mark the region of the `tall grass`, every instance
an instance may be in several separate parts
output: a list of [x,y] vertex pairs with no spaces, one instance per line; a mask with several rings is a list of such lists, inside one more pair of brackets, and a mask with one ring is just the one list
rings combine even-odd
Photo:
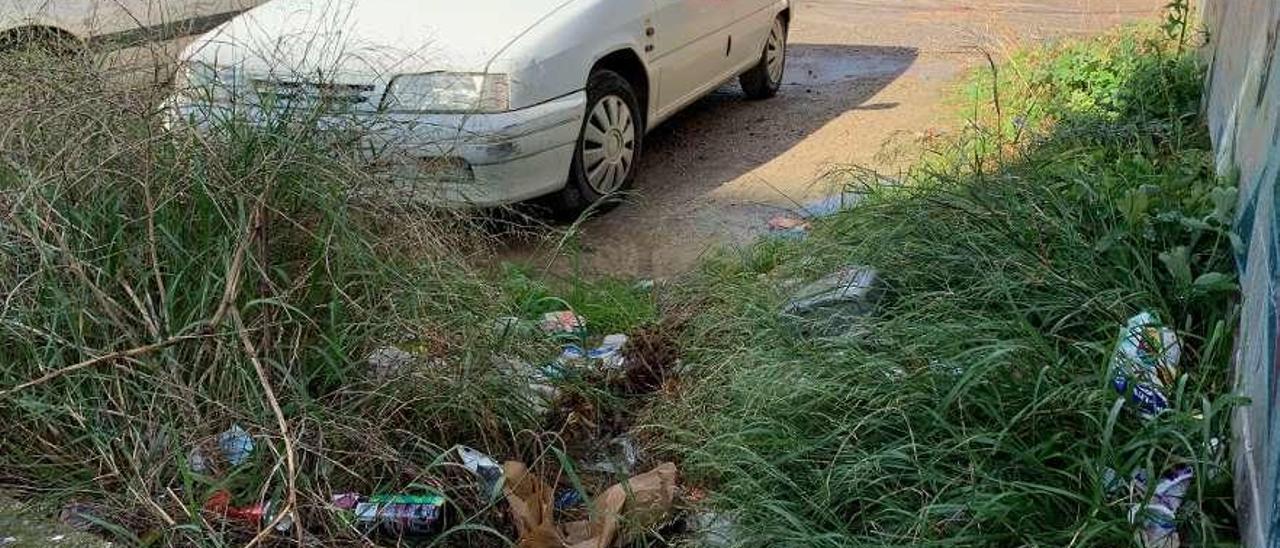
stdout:
[[[90,56],[52,59],[35,52],[10,55],[0,65],[0,394],[0,485],[43,503],[84,502],[101,532],[129,545],[219,545],[278,540],[361,545],[362,535],[326,508],[330,493],[414,492],[430,485],[455,497],[454,530],[442,540],[461,545],[505,544],[506,524],[444,454],[455,444],[470,444],[500,455],[536,457],[538,422],[521,386],[492,365],[490,355],[528,353],[528,340],[494,338],[492,320],[508,311],[484,277],[460,259],[478,244],[463,216],[367,198],[371,179],[304,133],[229,127],[222,138],[165,132],[156,108],[164,91],[129,88],[97,71]],[[289,532],[256,536],[258,525],[229,522],[200,508],[219,489],[229,489],[237,506],[265,500],[295,511],[299,523]],[[195,448],[216,456],[215,437],[235,423],[253,434],[257,447],[249,464],[195,473],[187,460]],[[363,357],[389,343],[416,350],[421,359],[384,376],[370,368]]]
[[[697,275],[653,293],[620,280],[547,282],[521,269],[507,269],[495,284],[463,258],[481,245],[465,216],[378,199],[372,178],[305,129],[226,126],[214,137],[164,131],[155,108],[165,90],[124,89],[81,59],[10,58],[0,64],[0,418],[0,486],[43,503],[81,502],[92,508],[98,531],[127,544],[216,546],[249,542],[355,545],[370,541],[326,505],[331,493],[444,490],[457,510],[437,545],[505,545],[512,532],[506,518],[446,454],[458,443],[557,469],[574,467],[573,437],[615,435],[640,415],[642,439],[661,431],[659,452],[680,459],[687,482],[713,492],[710,503],[735,517],[735,543],[744,546],[1120,546],[1133,542],[1128,511],[1148,493],[1112,493],[1103,477],[1190,463],[1197,477],[1180,515],[1183,538],[1198,545],[1224,544],[1234,537],[1229,469],[1210,439],[1227,439],[1227,365],[1235,316],[1229,228],[1235,189],[1214,177],[1198,103],[1200,70],[1182,48],[1140,32],[1025,53],[971,86],[977,121],[960,140],[928,157],[899,187],[849,181],[862,198],[857,207],[820,222],[805,243],[771,241],[709,259]],[[526,385],[494,362],[494,356],[545,358],[555,350],[536,335],[494,332],[495,317],[530,317],[569,306],[601,333],[647,325],[666,366],[686,377],[620,395],[590,379],[560,387],[580,405],[584,435],[529,406]],[[1120,324],[1139,310],[1157,311],[1183,337],[1183,372],[1171,411],[1143,422],[1110,387],[1110,356]],[[877,267],[889,289],[865,337],[801,339],[777,314],[786,295],[802,282],[849,262]],[[223,519],[200,508],[217,489],[230,490],[237,505],[269,499],[294,510],[299,523],[283,534]],[[215,437],[235,423],[250,431],[257,445],[249,464],[196,473],[187,462],[194,449],[216,455]],[[385,375],[365,362],[370,351],[390,344],[415,351],[418,361]],[[678,350],[665,339],[677,327],[682,332]]]
[[[1232,183],[1216,179],[1198,101],[1201,73],[1189,54],[1147,32],[1130,31],[1103,39],[1067,43],[1023,55],[999,70],[998,82],[989,72],[973,85],[980,120],[953,146],[938,151],[897,186],[849,182],[863,197],[857,206],[818,223],[811,238],[802,244],[772,241],[710,261],[684,289],[683,301],[699,306],[682,340],[691,372],[682,400],[657,409],[649,421],[666,432],[666,450],[682,457],[687,478],[714,491],[710,504],[736,518],[736,546],[1122,546],[1136,542],[1128,510],[1150,493],[1110,492],[1107,468],[1124,480],[1136,469],[1155,476],[1175,463],[1191,463],[1197,475],[1178,518],[1184,541],[1196,545],[1227,545],[1235,535],[1229,464],[1210,439],[1227,440],[1230,397],[1226,373],[1236,316],[1230,225],[1235,194]],[[1147,422],[1110,387],[1110,357],[1123,321],[1142,310],[1156,311],[1181,335],[1184,350],[1173,409]],[[779,306],[795,285],[844,264],[871,265],[880,271],[888,290],[864,337],[798,339],[778,315]]]

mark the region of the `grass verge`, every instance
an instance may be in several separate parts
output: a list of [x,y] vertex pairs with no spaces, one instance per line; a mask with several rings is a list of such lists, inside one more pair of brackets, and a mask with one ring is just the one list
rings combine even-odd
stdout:
[[[1122,479],[1139,469],[1153,477],[1177,463],[1194,466],[1196,477],[1177,521],[1183,540],[1198,545],[1225,545],[1235,538],[1230,469],[1212,438],[1226,439],[1231,398],[1227,378],[1236,314],[1231,224],[1235,186],[1216,177],[1198,101],[1202,75],[1190,53],[1151,32],[1131,30],[1113,36],[1034,50],[976,79],[971,87],[978,120],[955,142],[934,152],[898,186],[849,182],[862,199],[855,207],[820,221],[805,243],[770,241],[708,261],[677,299],[698,308],[681,341],[696,378],[686,382],[681,399],[655,408],[649,422],[667,430],[665,449],[683,458],[685,475],[715,491],[711,504],[736,518],[737,546],[1123,546],[1135,541],[1128,508],[1151,493],[1115,493],[1106,479],[1110,468]],[[1156,312],[1181,335],[1183,354],[1172,409],[1146,422],[1111,387],[1111,357],[1119,329],[1128,317],[1145,310]],[[864,336],[800,338],[777,312],[796,284],[850,263],[878,268],[888,289]]]
[[[37,53],[5,57],[0,73],[0,308],[0,486],[53,508],[72,501],[91,515],[96,530],[129,545],[228,545],[250,541],[361,544],[365,534],[332,509],[328,498],[335,493],[412,493],[441,489],[455,501],[447,541],[465,545],[504,545],[509,526],[446,454],[457,443],[533,462],[543,445],[539,419],[520,386],[492,365],[491,354],[530,354],[537,344],[493,335],[493,318],[513,312],[486,278],[462,259],[478,245],[467,219],[431,209],[378,203],[361,190],[374,183],[308,135],[281,128],[257,132],[230,125],[222,139],[167,133],[154,109],[160,98],[102,76],[87,58],[46,59]],[[233,507],[268,502],[297,516],[292,530],[258,534],[261,523],[229,521],[203,507],[218,491],[228,491]],[[218,459],[217,435],[237,424],[252,436],[256,446],[248,462],[237,465]],[[364,357],[391,343],[415,351],[413,360],[385,370],[372,369]],[[205,471],[191,465],[196,451],[213,458]]]
[[[1105,477],[1190,463],[1197,475],[1178,520],[1184,538],[1199,545],[1225,544],[1234,537],[1229,468],[1211,440],[1227,438],[1227,366],[1235,318],[1230,236],[1234,187],[1215,178],[1198,104],[1200,73],[1181,48],[1140,32],[1030,52],[973,83],[977,120],[961,138],[927,158],[899,187],[849,181],[859,205],[820,222],[805,242],[770,240],[708,260],[696,276],[652,291],[621,280],[549,282],[515,267],[491,277],[463,259],[477,244],[463,219],[429,209],[378,204],[360,190],[373,182],[304,134],[231,128],[230,139],[173,138],[156,124],[155,98],[122,92],[73,64],[61,72],[0,65],[0,225],[0,404],[0,485],[41,503],[89,508],[98,531],[128,544],[217,546],[251,541],[340,545],[370,541],[328,503],[331,494],[444,491],[457,510],[437,545],[506,545],[513,532],[505,516],[447,454],[456,443],[550,469],[578,486],[574,451],[629,429],[681,461],[686,480],[711,491],[710,504],[735,517],[734,543],[747,546],[1018,545],[1125,545],[1135,536],[1127,509],[1149,492],[1116,494]],[[560,388],[570,415],[542,414],[494,356],[542,360],[558,351],[544,336],[494,331],[496,317],[530,319],[565,307],[583,314],[596,334],[626,330],[633,337],[628,360],[654,363],[620,379],[570,378]],[[1145,422],[1110,387],[1110,356],[1120,324],[1142,309],[1158,312],[1183,338],[1183,356],[1172,410]],[[879,268],[888,290],[864,337],[801,337],[778,316],[779,305],[798,283],[849,263]],[[294,511],[295,527],[280,533],[210,513],[203,504],[221,490],[238,506],[268,500]],[[192,470],[193,450],[217,455],[217,435],[235,423],[250,433],[257,447],[244,465],[215,461],[207,472]],[[369,367],[365,356],[389,344],[413,351],[413,360],[388,370]]]

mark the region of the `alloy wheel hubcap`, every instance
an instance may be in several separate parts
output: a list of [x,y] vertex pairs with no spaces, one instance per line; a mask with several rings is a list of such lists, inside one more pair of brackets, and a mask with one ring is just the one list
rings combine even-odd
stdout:
[[767,42],[765,55],[767,72],[771,84],[778,85],[781,83],[784,64],[786,43],[784,26],[782,20],[776,20],[771,31]]
[[582,138],[582,164],[588,183],[595,192],[604,195],[614,192],[621,188],[632,168],[635,155],[636,126],[630,109],[626,102],[616,95],[609,95],[598,101],[587,119]]

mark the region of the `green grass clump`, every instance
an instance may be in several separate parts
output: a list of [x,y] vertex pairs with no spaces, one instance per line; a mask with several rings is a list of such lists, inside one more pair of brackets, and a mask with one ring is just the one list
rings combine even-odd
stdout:
[[562,277],[541,274],[527,267],[507,264],[502,268],[500,290],[511,306],[523,317],[536,318],[548,312],[573,310],[588,321],[588,328],[595,333],[623,333],[656,320],[657,314],[652,291],[629,280],[607,277],[587,279],[578,276]]
[[[294,510],[299,523],[281,539],[323,538],[326,545],[362,544],[361,536],[327,502],[333,493],[411,493],[440,488],[456,501],[452,536],[461,545],[504,544],[510,527],[445,454],[455,444],[471,445],[501,456],[535,456],[527,432],[540,426],[523,386],[492,365],[491,355],[525,353],[526,341],[492,336],[493,318],[509,312],[485,277],[459,259],[458,249],[474,246],[463,218],[424,208],[380,203],[365,190],[376,183],[305,135],[282,127],[258,131],[229,125],[221,135],[169,134],[154,111],[160,98],[103,77],[84,59],[4,59],[0,73],[0,363],[0,488],[54,507],[71,500],[91,507],[100,532],[128,545],[241,545],[257,533],[259,524],[229,521],[201,509],[214,491],[229,490],[237,507],[265,500]],[[215,437],[235,423],[251,433],[257,445],[249,462],[236,467],[215,460],[214,469],[200,474],[188,465],[193,449],[217,455]],[[365,362],[371,350],[391,344],[417,352],[417,362],[379,372]]]
[[[1176,463],[1191,463],[1197,475],[1178,518],[1184,542],[1218,546],[1235,538],[1230,465],[1210,440],[1227,440],[1230,398],[1227,375],[1236,311],[1230,223],[1236,195],[1232,184],[1216,178],[1198,102],[1200,70],[1179,48],[1141,33],[1056,46],[1020,57],[999,71],[1000,109],[988,102],[979,110],[1002,124],[977,126],[945,153],[932,158],[897,186],[850,184],[864,196],[856,207],[819,222],[806,243],[769,242],[710,261],[682,291],[683,299],[697,307],[681,340],[690,371],[683,400],[657,409],[650,422],[667,427],[666,450],[682,457],[686,478],[713,491],[712,505],[736,518],[736,544],[747,546],[1125,546],[1135,542],[1128,508],[1148,493],[1110,493],[1104,480],[1108,467],[1124,478],[1140,468],[1155,476]],[[1110,356],[1124,320],[1145,309],[1158,313],[1183,338],[1182,371],[1170,411],[1146,422],[1110,387]],[[871,265],[880,271],[888,292],[864,337],[798,338],[777,312],[795,285],[845,264]],[[996,80],[988,74],[974,85],[990,100]]]

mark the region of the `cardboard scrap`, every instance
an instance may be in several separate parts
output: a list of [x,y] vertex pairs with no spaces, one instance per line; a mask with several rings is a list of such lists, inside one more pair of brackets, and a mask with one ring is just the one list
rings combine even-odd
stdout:
[[809,221],[799,218],[784,216],[780,215],[772,218],[768,221],[768,229],[774,231],[785,231],[796,230],[805,231],[809,230],[811,226]]
[[673,463],[664,463],[650,471],[610,487],[589,503],[591,519],[558,525],[554,523],[554,490],[539,478],[531,474],[523,463],[510,461],[504,464],[504,473],[506,480],[506,496],[520,537],[518,544],[521,548],[609,548],[618,537],[623,518],[634,523],[656,523],[669,513],[675,495],[677,470]]

